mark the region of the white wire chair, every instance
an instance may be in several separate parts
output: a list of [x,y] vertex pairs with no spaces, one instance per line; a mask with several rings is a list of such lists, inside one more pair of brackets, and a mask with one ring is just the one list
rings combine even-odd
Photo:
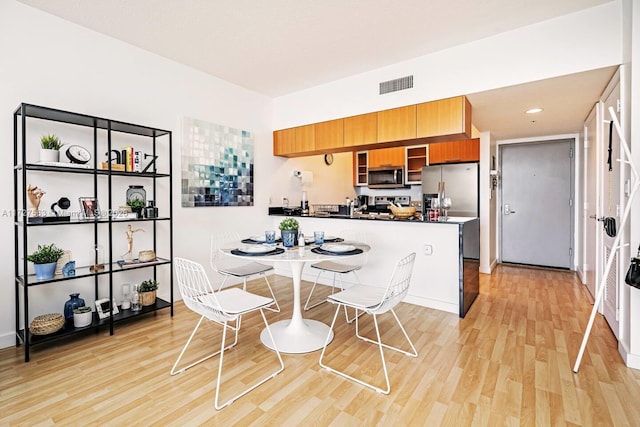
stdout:
[[[386,289],[378,288],[370,286],[358,285],[353,286],[348,289],[329,296],[327,300],[337,306],[328,336],[319,359],[319,363],[322,368],[363,385],[383,394],[387,394],[391,391],[383,347],[397,351],[411,357],[417,357],[417,352],[411,340],[394,311],[394,307],[403,300],[408,290],[415,260],[416,254],[412,253],[398,261],[396,265]],[[383,389],[347,374],[323,363],[323,359],[328,345],[331,340],[333,329],[341,306],[356,308],[356,336],[360,339],[378,345],[387,388]],[[382,343],[378,324],[377,315],[390,311],[395,319],[411,348],[410,352]],[[360,335],[358,321],[358,311],[362,311],[373,316],[377,340],[372,340]]]
[[[215,402],[215,409],[220,410],[275,376],[284,370],[284,364],[273,338],[263,310],[273,303],[272,299],[244,291],[237,288],[231,288],[215,292],[201,264],[183,258],[175,257],[174,262],[179,289],[184,302],[187,307],[201,316],[194,329],[173,366],[170,373],[172,376],[181,373],[194,366],[206,360],[219,354],[220,356],[216,383]],[[240,393],[231,398],[221,405],[219,403],[219,395],[221,383],[224,353],[237,344],[242,315],[255,311],[259,311],[268,332],[280,365],[278,369]],[[201,324],[205,318],[223,326],[223,330],[220,350],[206,356],[182,368],[177,368],[184,354]],[[235,332],[235,337],[232,344],[225,347],[227,328]],[[235,326],[229,325],[229,321],[236,321]]]
[[275,308],[269,307],[266,309],[275,312],[280,312],[280,308],[269,281],[266,273],[273,270],[273,266],[263,264],[256,262],[247,262],[243,260],[223,255],[220,250],[222,248],[230,248],[233,244],[237,244],[241,241],[238,233],[225,231],[213,233],[211,237],[211,242],[210,259],[213,270],[225,278],[224,279],[217,290],[221,290],[229,277],[243,278],[243,290],[246,291],[247,281],[249,277],[258,275],[263,277],[267,285],[270,294],[274,302]]
[[[304,306],[304,310],[306,311],[326,302],[325,298],[310,305],[311,298],[321,275],[326,272],[333,273],[331,290],[331,294],[334,294],[336,286],[336,279],[338,279],[340,289],[343,290],[345,289],[342,279],[343,276],[349,273],[353,274],[358,284],[361,284],[357,272],[366,264],[367,256],[366,252],[363,256],[358,258],[362,262],[358,264],[354,264],[346,262],[338,262],[329,260],[321,261],[310,266],[313,268],[318,269],[318,273],[309,294]],[[339,233],[346,241],[354,241],[362,243],[366,243],[366,233],[346,230]],[[347,323],[352,323],[354,318],[349,319],[346,307],[345,308],[345,316]]]

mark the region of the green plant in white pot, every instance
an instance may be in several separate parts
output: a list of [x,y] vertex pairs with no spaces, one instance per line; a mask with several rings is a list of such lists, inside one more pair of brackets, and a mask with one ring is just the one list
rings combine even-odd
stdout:
[[74,327],[79,328],[89,326],[92,322],[93,318],[93,314],[92,310],[90,306],[83,306],[77,308],[73,310],[73,315]]
[[279,225],[279,229],[281,230],[281,234],[283,245],[286,247],[292,247],[297,245],[297,241],[299,225],[297,220],[293,218],[284,218]]
[[62,146],[60,139],[54,134],[49,134],[41,137],[40,161],[45,162],[59,162],[59,151]]
[[27,256],[27,260],[34,263],[34,268],[37,280],[44,280],[53,278],[58,259],[63,255],[64,251],[56,246],[53,243],[48,245],[39,245],[36,251]]

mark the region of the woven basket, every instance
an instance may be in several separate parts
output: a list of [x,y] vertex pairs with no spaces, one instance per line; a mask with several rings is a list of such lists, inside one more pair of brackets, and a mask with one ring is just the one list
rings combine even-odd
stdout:
[[29,328],[31,333],[34,335],[45,335],[53,333],[58,331],[64,326],[65,322],[64,315],[57,313],[50,314],[46,314],[35,317],[32,321]]
[[156,300],[156,291],[154,290],[155,291],[145,292],[140,292],[139,294],[140,298],[140,302],[142,306],[147,306],[154,305]]
[[406,219],[411,217],[415,215],[416,210],[416,206],[402,207],[397,207],[392,205],[388,205],[391,210],[394,216],[401,219]]

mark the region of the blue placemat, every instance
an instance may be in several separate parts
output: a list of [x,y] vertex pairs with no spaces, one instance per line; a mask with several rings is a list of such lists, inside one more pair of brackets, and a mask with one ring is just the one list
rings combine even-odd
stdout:
[[274,248],[273,250],[266,252],[260,253],[244,252],[238,249],[232,249],[230,252],[235,255],[246,256],[264,256],[275,255],[280,254],[284,252],[284,248]]

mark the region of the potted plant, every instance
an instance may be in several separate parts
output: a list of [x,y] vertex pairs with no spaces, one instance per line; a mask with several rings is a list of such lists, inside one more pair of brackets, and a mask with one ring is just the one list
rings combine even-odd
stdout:
[[138,287],[138,291],[140,299],[141,306],[149,306],[155,304],[156,296],[156,291],[158,288],[159,284],[155,279],[150,279],[142,282]]
[[92,310],[90,306],[83,306],[77,308],[73,310],[73,315],[74,327],[79,328],[88,326],[92,323],[93,317]]
[[142,218],[142,210],[144,207],[144,203],[142,200],[138,199],[127,200],[127,204],[131,209],[131,211],[136,213],[137,217],[138,218]]
[[43,162],[59,162],[59,151],[62,146],[59,138],[54,134],[49,134],[41,137],[41,141],[40,160]]
[[34,267],[36,276],[36,279],[41,280],[49,279],[53,278],[57,262],[64,252],[62,249],[58,248],[53,243],[49,245],[38,245],[38,249],[31,254],[27,256],[27,260],[34,263]]
[[297,241],[298,231],[299,225],[297,220],[293,218],[286,218],[280,222],[279,227],[281,231],[281,235],[284,247],[292,247],[297,245]]

